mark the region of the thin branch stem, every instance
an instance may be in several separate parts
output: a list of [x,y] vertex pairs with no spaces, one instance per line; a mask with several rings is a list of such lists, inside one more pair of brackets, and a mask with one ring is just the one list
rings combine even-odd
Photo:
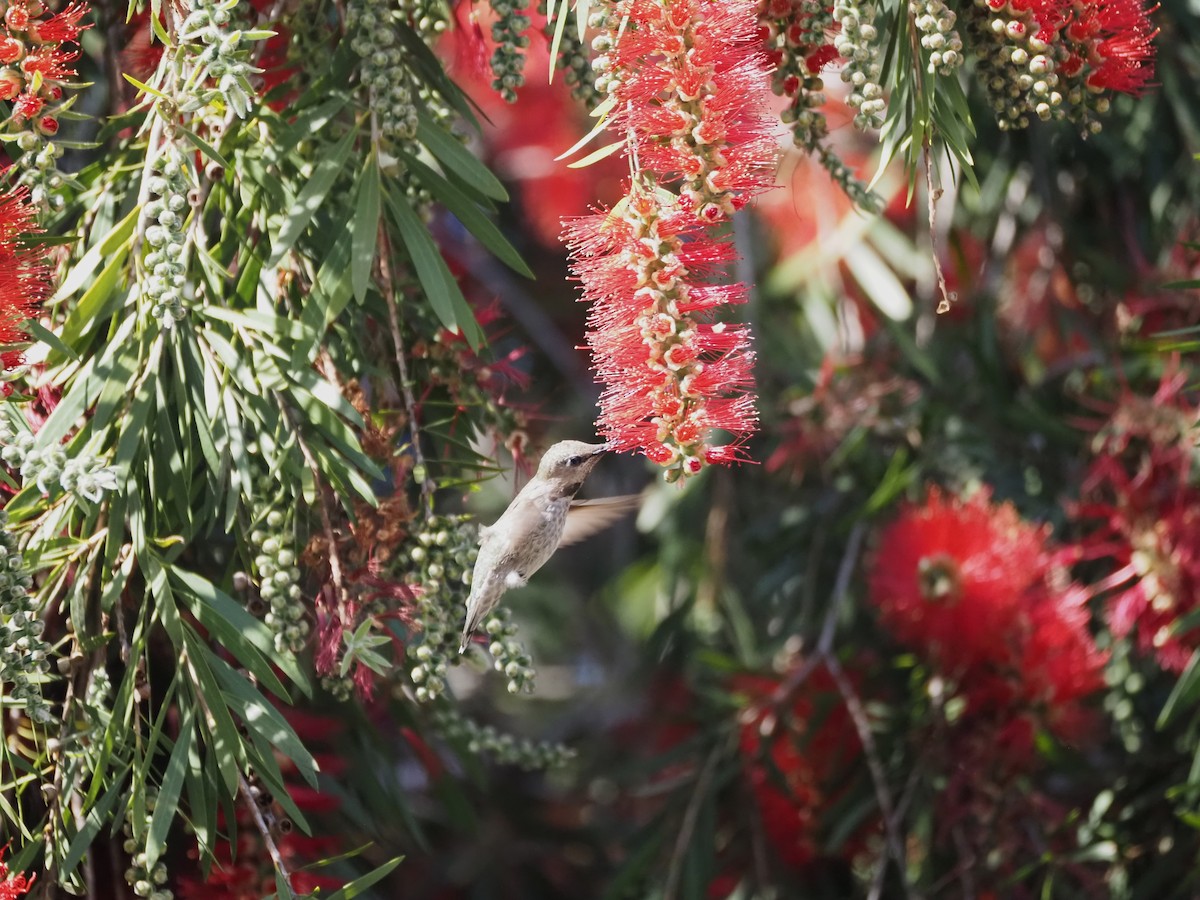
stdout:
[[843,698],[856,730],[866,758],[880,808],[884,818],[885,840],[890,854],[897,865],[906,896],[910,896],[906,878],[907,860],[897,812],[866,712],[853,686],[835,656],[828,654],[825,658],[825,663]]
[[931,150],[927,142],[922,152],[926,185],[929,231],[930,235],[930,252],[941,297],[937,309],[937,314],[945,314],[950,310],[953,303],[957,298],[957,293],[952,294],[949,290],[940,258],[937,225],[936,205],[943,192],[941,186],[936,186],[934,180]]
[[420,488],[423,515],[427,518],[433,514],[433,494],[436,486],[429,471],[421,446],[421,429],[417,404],[408,367],[404,341],[401,330],[398,304],[396,300],[396,286],[391,266],[391,247],[386,230],[381,223],[378,238],[380,249],[378,260],[382,293],[387,308],[390,334],[394,349],[401,392],[407,413],[414,473]]
[[701,805],[706,797],[721,757],[727,750],[722,740],[716,744],[710,752],[700,773],[682,820],[670,861],[666,883],[663,892],[663,900],[673,900],[677,895],[682,869],[682,862],[691,841],[699,815]]

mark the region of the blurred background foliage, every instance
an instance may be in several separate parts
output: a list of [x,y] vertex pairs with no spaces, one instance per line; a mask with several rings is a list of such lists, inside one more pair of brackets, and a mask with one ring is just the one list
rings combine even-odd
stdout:
[[[373,896],[414,898],[1189,897],[1200,895],[1200,640],[1200,486],[1197,482],[1197,404],[1200,13],[1193,0],[1167,0],[1155,11],[1157,74],[1143,97],[1118,96],[1101,132],[1084,139],[1065,122],[1000,132],[979,92],[971,90],[973,175],[940,153],[936,227],[931,234],[925,183],[894,162],[875,184],[882,212],[859,211],[819,163],[797,150],[783,156],[778,186],[733,221],[740,279],[750,282],[761,432],[749,447],[756,464],[711,469],[682,488],[661,483],[639,457],[606,458],[585,487],[590,497],[645,491],[638,517],[559,555],[506,603],[538,675],[534,692],[512,694],[478,654],[448,672],[445,695],[418,702],[417,648],[455,640],[461,597],[438,601],[428,548],[447,547],[447,569],[474,539],[458,515],[493,521],[542,449],[559,438],[591,439],[597,391],[582,352],[584,319],[558,238],[561,218],[616,199],[624,164],[616,156],[580,170],[554,160],[590,126],[566,83],[546,84],[547,40],[535,35],[515,105],[501,102],[452,27],[434,46],[477,110],[481,128],[464,143],[501,180],[504,191],[423,130],[405,151],[426,161],[394,180],[367,105],[326,106],[354,65],[344,41],[325,70],[304,72],[284,112],[254,112],[257,134],[232,128],[198,155],[214,257],[226,272],[281,259],[273,319],[196,314],[228,385],[244,355],[280,413],[246,402],[248,429],[268,436],[247,480],[193,487],[188,532],[163,508],[152,556],[208,579],[262,619],[254,531],[272,510],[285,514],[317,630],[338,544],[364,607],[384,647],[334,632],[337,661],[286,703],[288,727],[321,768],[312,787],[283,751],[262,805],[289,798],[270,827],[294,870],[313,864],[321,896],[356,876]],[[981,502],[1001,545],[1023,527],[1043,557],[1000,556],[1005,573],[1038,572],[1055,591],[1076,583],[1103,681],[1060,705],[1080,721],[1062,727],[1055,697],[978,700],[970,669],[951,678],[926,645],[897,634],[872,579],[934,487]],[[41,733],[6,709],[3,830],[12,870],[70,868],[96,843],[69,889],[99,897],[137,894],[125,873],[146,835],[120,822],[150,816],[177,897],[257,897],[278,888],[253,824],[218,787],[225,774],[192,752],[184,823],[153,815],[175,747],[112,739],[103,764],[85,754],[74,816],[31,787],[63,763]],[[99,134],[84,120],[74,138],[105,141],[103,154],[77,150],[79,192],[46,230],[89,235],[69,253],[72,266],[112,228],[125,288],[51,303],[48,322],[69,346],[44,358],[68,398],[76,363],[122,339],[124,316],[147,318],[124,218],[138,189],[120,181],[145,161],[149,113],[114,76],[133,69],[123,10],[98,3],[96,28],[84,34],[82,110],[119,113]],[[119,686],[139,667],[112,640],[118,617],[145,624],[143,680],[175,685],[176,645],[148,573],[117,589],[117,611],[89,636],[62,611],[45,616],[65,658],[83,647]],[[431,290],[400,202],[421,213],[489,346],[477,357],[443,314],[415,300]],[[1156,584],[1174,591],[1168,641],[1114,623],[1112,610],[1134,579],[1152,603]],[[47,524],[28,489],[8,504],[21,540],[98,528],[99,504]],[[866,181],[876,173],[878,142],[849,129],[849,114],[831,90],[831,147]],[[397,267],[354,283],[369,178],[385,186],[378,252]],[[289,63],[314,58],[335,8],[313,3],[295,12]],[[148,699],[127,732],[182,734],[185,701]],[[421,67],[426,114],[471,112],[455,90]],[[311,228],[287,218],[335,154]],[[1134,504],[1114,472],[1143,487],[1160,468],[1185,477]],[[90,447],[128,451],[121,410]],[[317,401],[354,426],[352,438],[292,421],[327,421]],[[185,617],[188,649],[211,643],[212,620]],[[1021,676],[1037,683],[1061,647],[1049,640]],[[196,799],[211,795],[208,847],[197,847]],[[313,363],[341,399],[332,401],[301,374]],[[263,312],[261,286],[251,285],[233,309]],[[496,260],[511,243],[536,280]],[[955,302],[940,316],[935,257]],[[233,819],[242,827],[235,860],[221,847]],[[182,357],[172,391],[198,390]],[[1183,665],[1156,653],[1166,643],[1185,647]],[[303,360],[274,380],[268,362]],[[279,662],[310,661],[314,641]],[[80,720],[119,706],[76,706]],[[967,647],[989,636],[949,631]],[[204,691],[181,677],[178,697]],[[478,223],[494,210],[499,233]]]

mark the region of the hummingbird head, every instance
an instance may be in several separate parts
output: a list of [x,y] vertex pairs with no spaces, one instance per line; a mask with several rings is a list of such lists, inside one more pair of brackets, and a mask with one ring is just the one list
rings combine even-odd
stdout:
[[590,444],[578,441],[567,440],[552,445],[543,456],[538,467],[537,478],[555,482],[578,489],[604,453],[610,449],[608,444]]

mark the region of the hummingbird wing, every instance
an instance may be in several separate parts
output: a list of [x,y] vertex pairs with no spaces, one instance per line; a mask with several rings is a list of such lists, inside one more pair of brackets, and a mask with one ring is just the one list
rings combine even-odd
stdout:
[[591,500],[581,500],[573,501],[568,511],[566,522],[559,546],[563,546],[578,542],[609,526],[622,516],[633,510],[637,509],[641,501],[640,495],[634,494]]

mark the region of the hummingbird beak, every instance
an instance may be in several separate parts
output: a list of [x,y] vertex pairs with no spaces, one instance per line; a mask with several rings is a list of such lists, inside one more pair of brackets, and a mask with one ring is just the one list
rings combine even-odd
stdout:
[[611,442],[607,442],[597,447],[599,448],[591,452],[591,456],[598,456],[613,449],[613,446]]

